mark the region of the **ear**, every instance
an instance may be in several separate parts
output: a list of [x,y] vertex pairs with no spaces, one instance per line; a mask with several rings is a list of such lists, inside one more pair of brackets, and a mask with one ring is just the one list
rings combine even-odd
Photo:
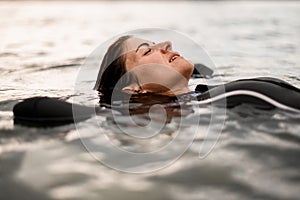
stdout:
[[123,89],[122,87],[122,91],[129,94],[137,94],[139,93],[141,89],[136,83],[133,83],[129,85],[124,87]]

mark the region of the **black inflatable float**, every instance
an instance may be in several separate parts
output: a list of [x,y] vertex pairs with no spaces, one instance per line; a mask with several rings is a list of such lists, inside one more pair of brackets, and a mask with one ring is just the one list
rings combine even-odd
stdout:
[[76,116],[76,120],[79,121],[87,119],[91,117],[92,113],[94,113],[94,108],[84,106],[70,103],[57,99],[59,98],[39,97],[35,97],[29,98],[21,102],[16,104],[13,109],[14,117],[14,124],[21,124],[31,126],[55,126],[67,124],[74,123],[73,107],[80,112],[80,116]]
[[[215,86],[199,85],[196,87],[196,91],[200,92],[197,98],[200,104],[208,104],[219,101],[226,100],[226,104],[228,108],[232,108],[241,104],[248,104],[252,105],[256,108],[263,109],[281,108],[282,109],[296,112],[300,112],[300,90],[288,83],[278,79],[272,78],[256,78],[252,79],[244,79],[231,82],[223,85]],[[40,97],[34,97],[25,100],[15,105],[13,109],[15,123],[38,126],[53,126],[66,124],[74,122],[73,107],[81,114],[76,116],[76,121],[88,119],[91,115],[95,113],[95,108],[83,106],[62,101],[56,98]]]

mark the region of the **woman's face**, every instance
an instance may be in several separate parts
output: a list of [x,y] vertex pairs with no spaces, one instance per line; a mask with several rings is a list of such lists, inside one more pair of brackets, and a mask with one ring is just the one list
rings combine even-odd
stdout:
[[[127,71],[136,71],[135,75],[136,75],[138,80],[142,83],[144,79],[148,81],[151,80],[156,81],[157,79],[160,84],[165,84],[170,87],[174,87],[171,85],[177,84],[177,89],[184,86],[187,87],[188,81],[190,78],[194,68],[193,64],[187,60],[178,53],[172,50],[172,45],[170,41],[168,41],[156,44],[150,41],[138,38],[132,37],[125,41],[125,48],[124,48],[126,56],[125,66]],[[135,70],[140,67],[140,70]],[[183,76],[185,80],[183,82]]]

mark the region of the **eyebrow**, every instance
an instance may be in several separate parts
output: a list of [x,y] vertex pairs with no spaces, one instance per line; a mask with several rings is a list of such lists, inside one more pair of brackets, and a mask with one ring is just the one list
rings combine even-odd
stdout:
[[145,46],[149,46],[147,47],[151,46],[147,43],[142,43],[137,47],[136,52],[141,48],[139,47]]

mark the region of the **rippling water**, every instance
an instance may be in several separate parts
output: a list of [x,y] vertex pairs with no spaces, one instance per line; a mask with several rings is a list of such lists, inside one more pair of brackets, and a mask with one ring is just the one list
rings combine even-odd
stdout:
[[[225,82],[241,78],[263,76],[270,76],[280,78],[300,87],[300,20],[300,3],[293,2],[140,2],[0,2],[1,49],[0,54],[0,166],[0,199],[237,199],[298,199],[300,195],[299,189],[300,183],[299,163],[300,149],[300,115],[279,110],[267,111],[260,111],[244,106],[227,111],[225,124],[220,137],[213,127],[210,135],[204,136],[206,122],[210,120],[210,115],[201,110],[190,117],[198,118],[201,112],[202,123],[191,123],[181,135],[190,133],[188,128],[201,128],[193,144],[180,159],[170,166],[159,171],[143,175],[135,175],[117,172],[103,165],[92,157],[81,144],[77,130],[90,134],[106,132],[113,141],[127,149],[151,149],[153,144],[160,145],[169,141],[177,121],[166,127],[166,133],[150,142],[133,143],[130,139],[118,134],[112,122],[98,116],[80,123],[75,130],[75,125],[68,125],[52,128],[43,128],[27,127],[13,124],[12,108],[19,100],[34,96],[50,96],[68,99],[73,95],[74,85],[79,68],[89,54],[102,42],[114,35],[137,28],[154,27],[173,29],[184,33],[203,46],[210,54]],[[209,145],[219,137],[219,141],[213,150],[207,157],[199,159],[199,152],[204,139]],[[126,158],[110,156],[110,160],[126,161]],[[89,103],[97,103],[96,96],[90,96]],[[178,143],[172,144],[174,149],[179,148],[183,137]],[[215,82],[214,78],[205,81]],[[101,144],[106,141],[97,141]],[[151,169],[151,165],[145,167]]]

